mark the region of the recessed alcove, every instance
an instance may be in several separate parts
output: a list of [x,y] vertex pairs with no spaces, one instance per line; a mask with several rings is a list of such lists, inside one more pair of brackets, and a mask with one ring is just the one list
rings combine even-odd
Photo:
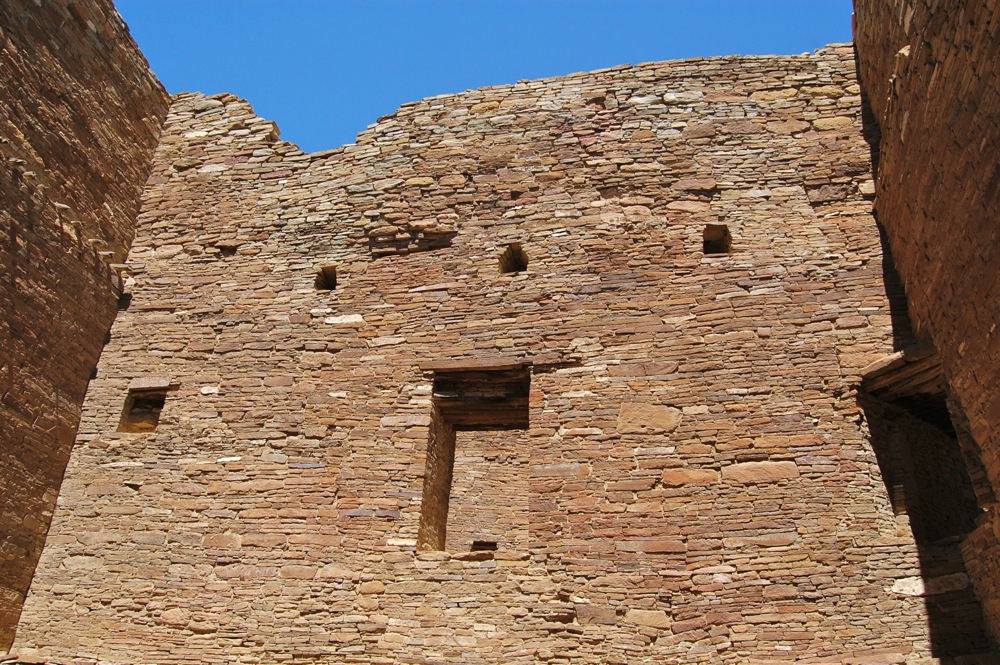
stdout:
[[337,268],[333,265],[327,265],[319,268],[315,278],[314,286],[318,290],[335,290],[337,285]]
[[[458,466],[461,472],[470,476],[474,474],[486,479],[483,484],[490,485],[490,470],[503,462],[496,458],[503,457],[510,469],[513,455],[502,432],[527,429],[529,425],[530,370],[515,363],[515,366],[454,368],[437,370],[434,374],[432,408],[417,545],[420,550],[444,550],[448,541],[449,506],[452,499],[453,479],[456,468],[456,442],[462,442],[465,448],[477,450]],[[493,512],[504,499],[489,490],[484,491],[464,487],[463,497],[475,497],[479,509]],[[498,548],[496,534],[489,532],[465,541],[465,548],[475,551],[493,550]],[[467,506],[457,506],[464,516],[463,530],[468,531],[476,520],[475,511],[463,510]],[[463,442],[466,432],[482,434],[477,442]],[[462,477],[455,483],[463,486],[468,478]]]
[[169,377],[139,377],[131,382],[122,412],[117,431],[128,433],[150,433],[155,431],[159,424],[161,412],[165,405],[168,392],[176,389],[177,385],[170,382]]
[[221,258],[222,257],[226,258],[235,256],[240,246],[238,243],[230,242],[219,242],[215,246]]
[[722,224],[707,224],[704,229],[703,234],[703,254],[707,256],[714,255],[726,255],[731,252],[732,238],[731,234],[727,226]]
[[949,397],[939,354],[928,341],[907,347],[865,368],[859,398],[873,451],[886,489],[886,498],[897,520],[897,529],[909,529],[915,542],[932,638],[932,652],[939,657],[977,653],[987,648],[982,608],[969,581],[968,562],[963,551],[984,514],[982,507],[995,505],[996,498],[960,405]]
[[147,390],[130,390],[126,401],[118,428],[118,432],[137,433],[147,433],[155,431],[158,426],[161,412],[165,404],[167,392],[165,389],[149,389]]
[[509,273],[526,271],[528,267],[528,257],[522,248],[521,243],[511,243],[499,258],[500,270],[501,273]]

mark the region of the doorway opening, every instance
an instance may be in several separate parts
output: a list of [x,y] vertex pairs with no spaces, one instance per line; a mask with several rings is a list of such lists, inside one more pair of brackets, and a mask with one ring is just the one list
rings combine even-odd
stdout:
[[526,506],[518,505],[527,499],[527,461],[524,455],[518,455],[517,437],[510,432],[529,429],[530,370],[516,363],[512,366],[442,369],[434,373],[432,408],[417,545],[419,550],[495,550],[508,543],[519,522],[526,518]]

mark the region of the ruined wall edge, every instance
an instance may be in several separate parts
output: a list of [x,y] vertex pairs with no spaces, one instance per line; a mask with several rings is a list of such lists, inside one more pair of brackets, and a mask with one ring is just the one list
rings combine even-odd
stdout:
[[118,293],[117,265],[123,262],[133,237],[140,196],[168,104],[168,96],[152,73],[110,0],[37,2],[10,0],[0,4],[0,263],[4,269],[0,293],[0,564],[0,647],[9,646],[47,531],[67,459],[76,433],[83,396],[115,313]]
[[[930,337],[938,349],[949,387],[966,416],[994,496],[1000,481],[1000,362],[996,304],[1000,295],[998,229],[1000,202],[1000,172],[995,157],[1000,147],[1000,77],[993,65],[1000,56],[1000,11],[996,2],[897,0],[890,2],[855,0],[855,31],[860,77],[881,134],[878,151],[876,215],[885,229],[907,293],[910,312],[919,333]],[[995,534],[1000,526],[994,505],[986,505],[979,527],[964,543],[965,557],[994,635],[1000,634],[1000,544]]]

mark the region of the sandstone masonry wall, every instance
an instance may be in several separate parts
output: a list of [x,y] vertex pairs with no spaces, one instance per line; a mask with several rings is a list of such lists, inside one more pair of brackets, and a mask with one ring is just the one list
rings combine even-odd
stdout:
[[[862,368],[893,350],[893,329],[869,195],[873,191],[852,49],[843,45],[802,57],[729,58],[648,64],[468,92],[408,104],[340,150],[303,155],[237,97],[176,96],[156,155],[129,264],[132,305],[117,318],[91,390],[52,528],[17,636],[21,653],[124,663],[360,662],[364,663],[921,662],[936,654],[934,606],[969,586],[962,571],[924,566],[935,557],[917,547],[904,516],[894,516],[854,393]],[[455,423],[476,408],[495,428],[454,433],[455,462],[445,549],[417,551],[420,523],[442,515],[424,493]],[[155,432],[118,432],[130,390],[159,385],[164,405]],[[969,651],[984,648],[975,607],[958,619]],[[704,252],[707,225],[727,226],[730,252]]]
[[[856,0],[856,36],[862,80],[881,131],[876,211],[886,229],[908,295],[912,318],[935,342],[950,387],[966,418],[994,494],[1000,487],[1000,321],[1000,169],[996,157],[1000,148],[1000,15],[998,2],[903,0],[884,2]],[[1000,634],[1000,521],[996,505],[984,505],[988,512],[965,544],[966,556],[994,636]]]
[[166,94],[151,73],[110,1],[47,0],[43,2],[4,0],[0,5],[0,264],[4,267],[0,295],[0,649],[9,645],[44,539],[77,428],[85,390],[116,310],[117,276],[112,264],[123,261],[132,238],[140,195],[168,103]]

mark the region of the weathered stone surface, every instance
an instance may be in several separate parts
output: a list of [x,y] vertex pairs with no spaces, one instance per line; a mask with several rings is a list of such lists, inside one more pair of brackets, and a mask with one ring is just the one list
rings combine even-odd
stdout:
[[160,616],[160,621],[163,623],[174,626],[186,626],[190,619],[190,614],[188,611],[181,608],[173,608],[163,612]]
[[851,126],[853,123],[853,119],[849,117],[842,117],[823,118],[819,118],[813,121],[813,126],[818,130],[823,131],[841,129]]
[[656,553],[683,552],[687,549],[684,543],[678,540],[662,539],[640,539],[642,540],[624,541],[616,543],[616,549],[623,551]]
[[[466,661],[534,648],[560,650],[568,662],[721,662],[732,644],[755,659],[899,649],[926,639],[926,607],[870,580],[905,578],[918,560],[915,545],[850,544],[852,534],[894,532],[895,522],[853,402],[842,397],[850,378],[833,349],[862,358],[892,351],[877,231],[860,188],[869,178],[850,48],[832,48],[813,56],[656,64],[472,92],[407,105],[342,149],[311,157],[276,139],[272,126],[234,96],[177,95],[157,154],[132,255],[133,303],[117,320],[90,394],[58,514],[19,631],[18,644],[68,656],[97,640],[105,660],[149,661],[263,659],[290,651],[333,662],[426,659],[431,652]],[[434,406],[449,395],[436,374],[528,371],[527,430],[457,431],[444,552],[415,552]],[[169,377],[172,384],[155,433],[134,434],[115,431],[128,385],[145,377]],[[774,133],[766,123],[852,117],[851,127]],[[704,255],[705,224],[728,224],[732,254]],[[761,611],[761,581],[814,590],[808,616],[794,593],[771,596]],[[120,644],[99,635],[108,625],[141,627],[154,638]],[[527,270],[501,273],[501,256],[516,242],[527,257]],[[152,584],[125,603],[106,605],[101,600],[123,584]],[[886,605],[880,621],[862,628],[839,617],[869,617],[871,601]],[[267,640],[235,646],[227,637],[248,624]],[[336,266],[336,288],[317,290],[317,266]],[[190,613],[184,625],[149,622],[174,606]],[[593,638],[560,643],[553,635],[582,629]],[[170,589],[170,608],[155,607],[161,585]],[[770,102],[754,92],[793,89]],[[77,609],[95,619],[81,635]],[[507,115],[524,131],[491,121]],[[652,604],[670,598],[670,615]],[[213,215],[195,214],[211,200]]]
[[665,486],[675,487],[689,484],[696,485],[707,485],[718,481],[719,476],[718,472],[710,470],[688,469],[665,469],[662,474],[661,481]]
[[617,427],[617,431],[624,434],[635,433],[644,434],[665,433],[670,432],[677,428],[681,417],[681,411],[673,407],[653,404],[631,403],[622,405],[619,412]]
[[[154,161],[131,258],[133,304],[119,316],[86,402],[78,443],[17,638],[23,652],[113,662],[496,662],[915,662],[935,656],[947,631],[966,636],[961,648],[985,647],[974,604],[951,550],[917,545],[886,493],[854,393],[859,369],[894,350],[893,324],[878,232],[870,213],[870,172],[852,49],[833,46],[811,56],[713,59],[651,64],[487,89],[408,104],[338,150],[305,156],[235,96],[177,95]],[[416,551],[434,438],[447,428],[448,399],[466,398],[484,413],[502,407],[524,413],[523,429],[456,428],[443,551]],[[154,433],[116,431],[129,386],[160,384],[167,376],[172,386]],[[935,569],[927,578],[944,613],[892,584]],[[523,393],[499,399],[486,388],[505,370],[531,378]],[[983,553],[996,540],[991,522],[985,519],[966,544]],[[440,377],[465,371],[482,393],[460,395]],[[719,250],[706,243],[708,225],[727,225],[732,246]],[[317,271],[334,266],[337,279],[318,289]],[[44,534],[44,523],[28,515],[22,526]],[[524,259],[507,271],[515,244]]]
[[639,625],[662,629],[668,629],[671,625],[671,620],[663,610],[650,610],[630,609],[625,616],[625,620]]

